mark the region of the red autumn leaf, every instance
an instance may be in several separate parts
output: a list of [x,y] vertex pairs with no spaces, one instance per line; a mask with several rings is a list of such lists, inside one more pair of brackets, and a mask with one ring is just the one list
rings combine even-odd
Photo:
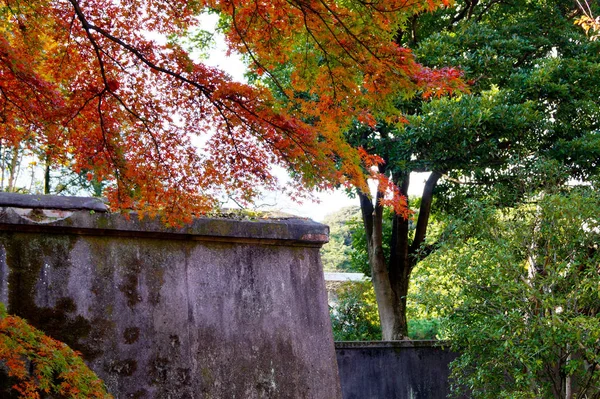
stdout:
[[[356,117],[373,126],[375,116],[392,110],[393,100],[398,93],[436,95],[461,89],[461,83],[455,70],[428,71],[416,63],[410,51],[392,42],[399,25],[410,15],[441,5],[443,0],[394,0],[385,2],[291,1],[277,0],[266,2],[245,1],[129,0],[124,2],[39,0],[22,2],[2,0],[5,15],[0,23],[0,118],[0,138],[2,146],[36,146],[56,162],[78,171],[87,170],[95,177],[109,182],[105,193],[114,208],[135,209],[144,214],[162,213],[167,223],[179,223],[214,207],[225,195],[247,203],[263,189],[281,188],[270,168],[276,164],[293,171],[295,192],[347,183],[366,189],[366,177],[357,151],[343,140],[342,133]],[[230,48],[248,54],[254,70],[267,76],[284,62],[302,66],[306,59],[297,44],[308,41],[310,50],[319,52],[322,63],[306,65],[278,95],[293,97],[293,90],[305,91],[314,97],[282,105],[266,87],[238,83],[219,70],[194,61],[177,43],[160,44],[148,38],[147,31],[167,36],[180,36],[197,23],[196,16],[205,8],[222,13],[231,26],[226,35]],[[193,144],[198,141],[206,143],[201,150]]]

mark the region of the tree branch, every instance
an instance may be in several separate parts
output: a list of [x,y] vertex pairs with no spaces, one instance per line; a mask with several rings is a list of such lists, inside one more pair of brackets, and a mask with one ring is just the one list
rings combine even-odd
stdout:
[[[390,246],[390,259],[389,264],[390,278],[398,282],[402,275],[406,274],[404,268],[408,266],[409,259],[408,254],[409,248],[408,244],[409,220],[399,215],[394,214],[392,224],[392,234]],[[410,183],[410,173],[407,173],[394,176],[393,183],[399,187],[401,194],[407,197],[408,190]]]
[[365,229],[365,233],[367,237],[368,251],[371,252],[370,238],[373,232],[373,216],[374,208],[372,200],[370,199],[368,195],[358,190],[358,195],[360,202],[361,213]]
[[427,180],[424,188],[416,228],[415,236],[409,251],[410,255],[414,256],[420,248],[425,239],[429,220],[434,189],[437,184],[438,180],[442,177],[443,173],[435,171],[433,171]]

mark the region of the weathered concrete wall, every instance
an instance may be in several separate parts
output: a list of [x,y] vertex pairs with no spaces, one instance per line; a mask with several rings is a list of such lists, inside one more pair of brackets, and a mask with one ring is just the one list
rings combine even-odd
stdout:
[[336,351],[342,390],[342,398],[349,399],[445,399],[449,391],[449,363],[456,358],[456,354],[436,345],[434,341],[398,341],[394,342],[336,342]]
[[[182,229],[168,229],[153,221],[141,221],[103,212],[72,199],[59,211],[44,211],[46,199],[27,203],[28,209],[20,209],[12,196],[10,206],[0,207],[0,301],[7,303],[9,312],[26,318],[34,325],[82,352],[87,362],[104,380],[116,398],[303,398],[325,399],[341,397],[323,278],[318,250],[327,239],[327,226],[300,219],[249,221],[218,219],[200,219]],[[79,207],[96,210],[68,210]]]

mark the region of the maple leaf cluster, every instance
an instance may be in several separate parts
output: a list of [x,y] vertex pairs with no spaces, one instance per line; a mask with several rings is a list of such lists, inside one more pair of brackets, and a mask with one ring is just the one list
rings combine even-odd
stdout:
[[[435,0],[351,1],[314,0],[270,1],[227,0],[220,1],[154,0],[39,0],[33,1],[1,0],[0,15],[0,145],[35,149],[55,164],[86,173],[89,179],[109,182],[105,193],[114,208],[134,209],[151,216],[160,213],[170,225],[184,222],[213,208],[224,195],[246,204],[264,189],[280,189],[271,165],[281,165],[292,172],[297,196],[304,190],[346,184],[367,190],[365,169],[357,150],[345,143],[342,132],[354,118],[370,124],[380,115],[393,115],[393,99],[398,93],[436,95],[463,88],[456,70],[430,71],[416,63],[410,51],[397,45],[392,38],[410,15],[439,6]],[[157,43],[148,32],[170,37],[182,36],[198,23],[197,15],[206,10],[219,12],[228,25],[227,38],[230,48],[248,55],[252,71],[274,77],[273,71],[286,64],[295,66],[289,82],[277,82],[286,101],[280,101],[266,85],[237,83],[221,71],[192,60],[188,52],[173,42]],[[297,92],[308,93],[308,100],[299,99]],[[199,140],[205,144],[200,148],[193,144]]]
[[20,398],[33,399],[39,399],[44,394],[59,395],[60,397],[81,398],[113,399],[112,395],[108,394],[102,382],[84,363],[79,354],[71,349],[65,344],[47,336],[27,323],[24,319],[16,316],[7,315],[4,304],[0,303],[0,359],[12,385],[12,390],[18,393]]

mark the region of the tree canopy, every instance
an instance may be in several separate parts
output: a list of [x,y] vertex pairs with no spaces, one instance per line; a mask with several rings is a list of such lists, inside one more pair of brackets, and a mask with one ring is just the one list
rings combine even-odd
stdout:
[[[361,155],[345,142],[342,133],[355,116],[369,124],[377,114],[392,115],[390,106],[397,93],[435,95],[462,87],[458,71],[452,68],[428,69],[417,63],[410,50],[392,41],[396,33],[412,15],[440,6],[437,1],[282,1],[260,2],[245,1],[129,0],[110,2],[71,0],[14,1],[3,0],[0,6],[0,145],[4,148],[29,148],[48,164],[68,167],[92,181],[105,183],[105,194],[115,208],[134,209],[152,215],[163,211],[169,223],[185,221],[193,214],[206,212],[224,195],[246,204],[263,189],[280,188],[270,166],[278,164],[290,170],[295,182],[290,189],[299,196],[304,188],[325,188],[340,184],[351,184],[366,189]],[[263,85],[238,83],[222,72],[194,60],[175,40],[160,41],[151,37],[182,37],[197,24],[197,14],[208,11],[221,13],[229,47],[248,56],[251,70],[258,75],[275,76],[272,71],[290,63],[297,66],[288,83],[276,82],[286,102],[275,102],[272,93]],[[305,91],[305,99],[294,95],[296,91]]]
[[422,303],[443,316],[443,334],[461,355],[453,365],[456,392],[466,391],[475,398],[554,398],[597,397],[600,390],[600,317],[599,285],[600,199],[596,186],[571,189],[556,189],[528,203],[511,208],[499,209],[491,202],[472,201],[452,223],[453,233],[447,236],[441,248],[425,260],[419,283],[419,298]]
[[412,48],[419,62],[432,68],[449,65],[459,68],[470,85],[470,93],[450,97],[430,98],[397,96],[394,105],[408,122],[397,124],[382,115],[375,124],[355,123],[346,133],[348,142],[383,161],[376,164],[379,174],[388,177],[377,181],[385,185],[391,180],[403,196],[409,192],[411,172],[431,172],[416,211],[409,219],[405,213],[392,214],[388,225],[382,194],[372,197],[359,191],[368,250],[365,254],[372,272],[385,339],[399,339],[407,334],[406,301],[411,274],[417,264],[438,247],[430,232],[432,207],[451,213],[462,210],[471,198],[494,198],[497,206],[513,206],[552,186],[588,181],[598,174],[599,145],[600,49],[597,41],[589,40],[582,28],[573,24],[580,13],[577,4],[560,1],[519,1],[507,3],[492,1],[459,1],[432,14],[424,13],[413,16],[394,38],[399,44]]

